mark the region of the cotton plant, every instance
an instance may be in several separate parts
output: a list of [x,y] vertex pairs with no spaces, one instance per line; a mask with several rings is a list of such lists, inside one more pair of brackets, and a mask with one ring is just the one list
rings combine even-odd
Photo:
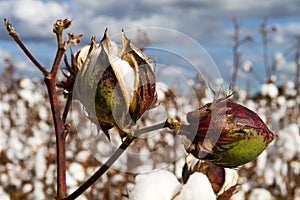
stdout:
[[[135,185],[129,197],[133,199],[148,198],[142,194],[148,194],[149,198],[164,199],[198,199],[200,194],[203,199],[229,199],[235,191],[236,178],[229,180],[224,176],[230,172],[224,168],[235,168],[256,159],[276,137],[275,133],[270,130],[257,114],[240,104],[230,101],[230,95],[223,98],[217,98],[195,110],[191,110],[186,116],[181,116],[186,122],[176,119],[168,118],[158,124],[140,128],[136,125],[145,112],[159,104],[157,100],[155,66],[151,65],[147,56],[127,38],[124,31],[122,31],[121,46],[109,39],[107,28],[104,32],[103,37],[98,44],[95,37],[91,39],[91,44],[83,47],[75,53],[71,52],[71,62],[69,62],[65,53],[69,44],[78,45],[82,36],[69,33],[67,40],[63,40],[63,32],[71,26],[71,21],[67,19],[55,21],[52,31],[56,34],[58,46],[57,54],[50,70],[40,64],[30,53],[19,37],[16,31],[6,19],[4,24],[9,34],[17,43],[29,58],[43,74],[49,97],[56,135],[57,157],[57,196],[52,198],[63,199],[74,199],[78,197],[109,170],[112,166],[136,139],[149,132],[164,129],[182,137],[186,154],[199,161],[193,166],[188,159],[182,169],[182,176],[179,183],[178,178],[166,171],[162,171],[151,174],[137,176]],[[103,165],[87,180],[70,194],[67,193],[66,176],[70,177],[74,176],[74,169],[83,169],[75,164],[70,165],[70,169],[67,174],[66,157],[66,139],[71,129],[71,124],[67,122],[72,100],[78,100],[82,105],[88,119],[96,125],[103,132],[110,143],[110,133],[119,133],[121,144]],[[58,95],[56,86],[61,87],[66,98],[63,113],[59,108]],[[64,81],[56,82],[60,61],[64,58],[66,68],[62,71],[65,77]],[[83,173],[78,180],[83,181]],[[203,191],[199,190],[198,185],[202,187]],[[228,182],[230,186],[225,188]],[[149,186],[144,189],[143,185]]]

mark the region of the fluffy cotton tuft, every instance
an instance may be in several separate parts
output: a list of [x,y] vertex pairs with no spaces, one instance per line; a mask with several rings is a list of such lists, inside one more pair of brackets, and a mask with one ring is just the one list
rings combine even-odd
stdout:
[[275,84],[271,83],[264,83],[263,85],[262,83],[261,89],[261,93],[263,96],[267,96],[271,98],[273,98],[277,97],[279,92],[277,86]]
[[156,172],[147,174],[142,174],[137,176],[136,179],[136,183],[129,195],[129,199],[132,200],[154,200],[152,199],[159,200],[167,200],[172,199],[173,196],[179,191],[181,186],[177,179],[175,175],[168,171],[164,170],[161,170]]
[[187,182],[182,188],[179,194],[175,199],[176,200],[216,200],[216,195],[215,195],[213,190],[211,184],[208,179],[204,174],[200,173],[193,173],[189,178]]

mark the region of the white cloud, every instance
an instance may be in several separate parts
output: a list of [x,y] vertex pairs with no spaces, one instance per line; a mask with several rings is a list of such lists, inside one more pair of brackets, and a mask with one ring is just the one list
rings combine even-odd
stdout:
[[277,52],[274,57],[276,64],[276,68],[278,71],[285,72],[292,74],[296,71],[296,66],[294,61],[292,61],[286,60],[285,56],[281,52]]
[[33,39],[37,39],[52,36],[51,33],[52,25],[55,21],[55,20],[59,18],[63,18],[67,13],[66,6],[63,4],[53,1],[49,1],[45,2],[36,0],[17,0],[13,1],[0,1],[0,9],[1,17],[6,18],[12,22],[14,26],[18,31],[20,35],[24,38]]
[[[29,0],[5,0],[0,2],[0,17],[9,19],[18,32],[21,37],[31,43],[49,40],[54,41],[55,38],[52,32],[52,24],[59,18],[69,18],[73,20],[73,25],[69,31],[84,34],[82,42],[89,42],[91,36],[96,36],[99,41],[103,34],[104,29],[108,26],[110,38],[119,33],[123,27],[127,33],[128,31],[129,38],[134,39],[129,33],[131,29],[147,27],[159,27],[173,29],[193,38],[204,46],[214,45],[215,49],[221,45],[228,47],[225,53],[224,50],[216,53],[215,57],[218,64],[224,65],[227,60],[232,58],[225,58],[218,54],[226,54],[231,56],[231,48],[233,44],[232,36],[233,32],[231,21],[232,14],[238,16],[241,21],[241,37],[248,35],[258,35],[258,24],[243,24],[244,21],[251,20],[262,21],[262,18],[266,16],[275,20],[287,16],[300,17],[298,10],[300,6],[300,1],[265,0],[263,3],[255,1],[225,0],[217,0],[213,1],[201,0],[190,0],[186,1],[176,0],[166,0],[160,1],[146,0],[138,1],[130,0],[118,1],[116,0],[99,2],[94,0],[55,1]],[[300,23],[294,22],[281,22],[275,25],[278,27],[278,32],[274,34],[272,40],[277,44],[287,44],[291,40],[291,36],[300,33]],[[171,32],[150,31],[148,35],[151,42],[158,43],[167,41],[176,44],[177,42]],[[249,54],[248,50],[259,54],[256,48],[261,45],[260,40],[252,46],[246,46],[242,53],[247,56]],[[5,35],[6,39],[8,38],[3,29],[0,29],[0,36]],[[50,50],[42,48],[45,52]],[[196,55],[195,60],[200,57]],[[220,57],[223,60],[217,61]]]
[[24,37],[31,39],[35,37],[52,37],[51,32],[51,26],[56,18],[63,18],[67,17],[73,19],[73,28],[74,32],[81,32],[88,36],[101,34],[105,27],[109,28],[112,34],[117,33],[123,28],[128,29],[139,27],[156,27],[171,28],[185,33],[197,39],[201,39],[205,40],[213,35],[216,36],[220,30],[220,24],[226,21],[230,21],[233,14],[242,17],[249,17],[260,18],[266,16],[273,17],[287,15],[299,15],[296,8],[298,3],[294,1],[289,3],[277,0],[267,0],[264,4],[251,1],[246,1],[230,0],[202,1],[191,0],[182,2],[178,0],[172,1],[171,0],[157,1],[150,0],[138,1],[127,0],[123,1],[105,1],[100,3],[92,0],[61,1],[65,3],[54,1],[28,0],[16,0],[14,1],[0,1],[0,12],[3,17],[13,20],[20,33]]

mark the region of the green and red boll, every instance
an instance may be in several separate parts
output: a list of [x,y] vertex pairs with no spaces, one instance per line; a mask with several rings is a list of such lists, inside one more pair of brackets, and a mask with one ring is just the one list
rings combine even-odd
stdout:
[[180,129],[184,137],[186,145],[186,151],[199,159],[209,161],[219,166],[232,168],[242,165],[251,161],[258,157],[277,136],[271,131],[256,113],[241,105],[233,102],[226,101],[226,99],[216,100],[203,106],[197,110],[187,114],[187,120],[190,125],[182,125]]

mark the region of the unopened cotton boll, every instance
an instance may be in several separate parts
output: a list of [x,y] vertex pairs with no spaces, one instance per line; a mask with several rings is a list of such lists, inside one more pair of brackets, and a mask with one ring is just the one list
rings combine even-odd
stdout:
[[227,102],[223,99],[219,99],[205,105],[198,109],[187,114],[187,120],[190,125],[181,126],[180,129],[185,138],[184,143],[187,153],[191,153],[196,158],[208,161],[219,166],[233,168],[247,163],[257,158],[257,156],[263,152],[272,141],[276,138],[276,134],[272,132],[257,114],[244,106],[233,102]]

